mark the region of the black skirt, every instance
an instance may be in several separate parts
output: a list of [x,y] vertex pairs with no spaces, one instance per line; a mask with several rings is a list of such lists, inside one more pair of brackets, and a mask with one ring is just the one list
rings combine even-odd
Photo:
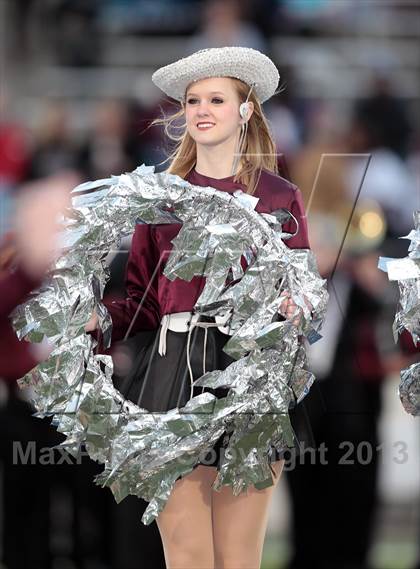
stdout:
[[[158,353],[159,340],[162,323],[156,333],[150,336],[148,342],[143,345],[135,358],[130,373],[119,382],[118,389],[128,399],[151,412],[166,412],[171,409],[184,406],[191,397],[191,381],[187,361],[187,350],[188,332],[177,332],[167,329],[166,334],[166,352],[163,357]],[[209,327],[207,331],[205,371],[223,370],[235,360],[225,353],[222,348],[230,338],[216,327]],[[295,437],[296,446],[292,451],[298,453],[305,447],[314,445],[312,434],[302,402],[289,413]],[[204,341],[205,329],[195,326],[191,333],[189,355],[194,381],[203,375]],[[207,466],[219,467],[222,455],[229,441],[229,434],[225,431],[207,453],[202,454],[198,463]],[[219,398],[225,397],[229,390],[225,388],[213,388],[193,386],[193,397],[207,391]],[[271,447],[269,461],[273,462],[286,457],[289,449],[278,449]],[[200,322],[214,322],[214,318],[204,316],[200,316]]]

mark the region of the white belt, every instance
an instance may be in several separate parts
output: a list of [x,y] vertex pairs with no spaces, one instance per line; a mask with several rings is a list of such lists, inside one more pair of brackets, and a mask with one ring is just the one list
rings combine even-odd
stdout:
[[[213,327],[218,327],[224,334],[229,334],[229,327],[223,327],[222,324],[225,324],[230,315],[229,313],[226,317],[215,316],[215,322],[207,322],[197,321],[200,315],[189,312],[179,312],[181,313],[166,314],[162,317],[158,353],[163,357],[166,353],[166,337],[168,329],[178,332],[184,332],[188,331],[187,350],[187,363],[190,375],[190,385],[191,383],[190,399],[193,395],[193,374],[190,359],[190,342],[192,330],[196,327],[204,328],[205,333],[204,337],[203,358],[203,374],[206,374],[205,362],[206,364],[206,349],[208,328]],[[205,390],[203,386],[202,392]]]

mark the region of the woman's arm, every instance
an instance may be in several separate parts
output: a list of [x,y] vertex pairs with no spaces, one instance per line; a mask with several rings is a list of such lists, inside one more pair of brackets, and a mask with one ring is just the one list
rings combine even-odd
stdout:
[[20,378],[37,365],[40,361],[32,349],[32,345],[24,341],[19,341],[13,328],[9,318],[9,314],[16,306],[24,301],[28,293],[39,285],[41,280],[27,274],[20,265],[15,272],[7,272],[6,276],[0,278],[0,336],[1,340],[0,345],[0,378],[11,381]]
[[123,339],[129,331],[129,337],[140,331],[158,329],[161,320],[157,286],[159,257],[151,233],[153,227],[149,224],[137,224],[134,233],[126,269],[126,288],[127,296],[124,300],[103,301],[110,314],[113,324],[112,341],[117,341]]
[[[293,190],[291,199],[287,208],[296,219],[299,225],[298,230],[295,236],[289,239],[284,241],[287,246],[292,249],[310,249],[307,220],[301,192],[296,185]],[[295,304],[287,291],[282,291],[281,298],[282,300],[279,309],[279,313],[287,319],[293,318],[293,322],[296,326],[298,324],[302,315],[302,309]],[[291,233],[296,233],[296,222],[292,219],[283,226],[282,230]],[[305,303],[311,311],[312,307],[305,297]]]
[[19,265],[14,272],[8,271],[0,280],[0,318],[8,317],[14,308],[23,302],[29,293],[41,284],[41,277],[37,277],[28,273],[22,265]]
[[[300,190],[296,186],[292,191],[291,199],[287,208],[297,220],[299,224],[298,231],[296,235],[288,240],[285,240],[285,244],[290,248],[295,249],[310,248],[308,233],[307,219],[302,197]],[[296,222],[292,219],[284,225],[283,230],[290,233],[296,233]]]

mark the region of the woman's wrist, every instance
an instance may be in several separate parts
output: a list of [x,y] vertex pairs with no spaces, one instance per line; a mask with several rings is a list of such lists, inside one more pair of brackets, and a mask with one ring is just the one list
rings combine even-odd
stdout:
[[96,330],[98,326],[99,321],[98,316],[96,312],[96,310],[95,309],[89,321],[85,324],[85,331],[86,333],[90,333]]

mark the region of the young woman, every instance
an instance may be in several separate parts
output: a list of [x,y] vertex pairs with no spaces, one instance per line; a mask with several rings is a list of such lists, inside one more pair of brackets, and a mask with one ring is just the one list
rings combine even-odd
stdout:
[[[286,242],[289,247],[308,248],[307,228],[300,193],[296,186],[277,175],[276,151],[261,104],[275,93],[279,79],[278,71],[270,59],[256,50],[236,47],[203,50],[156,71],[152,79],[165,93],[180,102],[180,109],[170,117],[154,121],[164,123],[166,133],[173,139],[170,126],[174,124],[183,131],[176,138],[176,147],[170,157],[169,172],[181,176],[194,185],[211,186],[221,191],[232,193],[238,189],[258,197],[256,211],[269,213],[280,208],[288,209],[293,217],[284,230],[296,235]],[[189,282],[178,279],[170,281],[162,273],[180,224],[140,224],[136,226],[127,267],[127,300],[111,302],[107,306],[113,321],[113,341],[142,330],[157,330],[153,341],[145,347],[121,391],[140,406],[154,412],[183,406],[190,398],[202,392],[202,388],[192,387],[192,381],[202,375],[204,370],[224,369],[233,361],[222,349],[229,339],[229,328],[224,320],[194,315],[193,308],[204,286],[204,277],[196,276]],[[178,480],[165,507],[157,519],[168,569],[260,568],[269,504],[276,485],[263,490],[249,487],[247,493],[234,497],[231,487],[224,486],[220,492],[212,490],[221,455],[228,442],[228,435],[224,434],[188,475]],[[277,484],[284,462],[282,449],[271,448],[270,461]],[[285,296],[279,300],[279,312],[286,318],[295,314],[295,305]],[[206,389],[220,398],[227,394],[225,389]],[[95,315],[87,325],[88,332],[96,327],[97,321]]]

